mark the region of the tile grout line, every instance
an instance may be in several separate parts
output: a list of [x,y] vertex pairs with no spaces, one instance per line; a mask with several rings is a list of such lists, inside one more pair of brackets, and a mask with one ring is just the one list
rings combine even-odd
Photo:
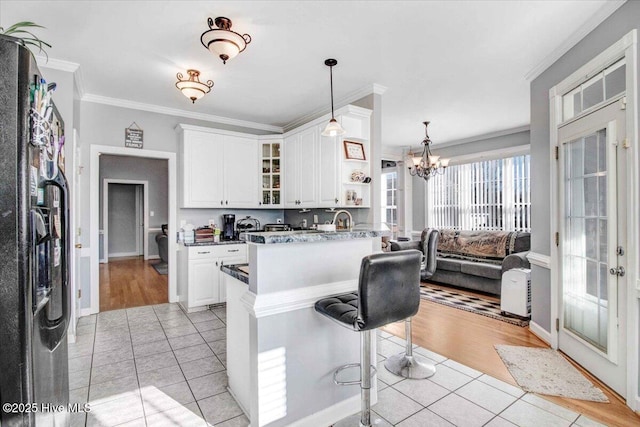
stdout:
[[[131,331],[129,323],[129,315],[125,308],[125,314],[127,321],[127,325],[129,333],[129,337],[131,341],[131,349],[133,358],[135,373],[136,371],[136,381],[138,385],[138,392],[143,412],[143,416],[142,419],[146,427],[148,425],[147,420],[146,411],[143,398],[142,397],[142,392],[139,378],[138,373],[138,369],[135,354],[133,347],[133,338],[131,334]],[[157,317],[155,310],[152,305],[153,314]]]

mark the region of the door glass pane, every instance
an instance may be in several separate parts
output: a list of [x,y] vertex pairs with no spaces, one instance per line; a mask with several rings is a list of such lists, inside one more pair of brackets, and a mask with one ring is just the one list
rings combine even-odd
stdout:
[[607,344],[607,287],[608,275],[606,266],[608,265],[607,236],[607,213],[606,205],[607,187],[606,150],[601,147],[606,139],[606,131],[604,129],[587,136],[565,143],[563,149],[565,157],[564,197],[565,203],[564,224],[563,295],[564,327],[605,352]]
[[[605,73],[605,87],[606,95],[607,99],[608,99],[625,91],[626,79],[626,67],[623,62],[619,67]],[[616,66],[614,65],[612,68]]]
[[583,91],[583,102],[582,109],[585,110],[603,101],[604,99],[604,87],[603,82],[602,75],[597,77],[584,84]]

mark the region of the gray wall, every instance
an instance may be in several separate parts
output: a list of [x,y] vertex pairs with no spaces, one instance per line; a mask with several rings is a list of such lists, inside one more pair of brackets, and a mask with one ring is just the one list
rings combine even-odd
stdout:
[[518,146],[530,144],[530,131],[521,131],[514,133],[494,137],[484,138],[481,135],[478,139],[464,143],[458,143],[454,142],[445,144],[442,147],[438,146],[432,147],[433,154],[448,158],[503,149]]
[[[532,251],[550,256],[550,167],[549,160],[551,156],[549,143],[550,129],[549,90],[617,41],[631,30],[639,28],[640,18],[640,2],[627,2],[531,83],[531,159]],[[532,266],[532,320],[549,332],[552,322],[550,315],[550,273],[548,269]]]
[[427,227],[426,220],[426,190],[427,184],[424,179],[416,176],[411,177],[412,183],[413,221],[412,231],[420,231]]
[[[100,184],[99,197],[99,227],[103,230],[103,179],[117,179],[140,180],[148,181],[148,210],[154,212],[154,216],[148,218],[148,228],[159,228],[168,222],[168,160],[109,155],[101,155],[99,177]],[[148,256],[158,256],[158,249],[155,240],[155,233],[150,233],[148,247]],[[118,250],[111,250],[112,230],[109,226],[109,252],[127,252]]]
[[148,181],[148,193],[149,211],[154,211],[154,216],[149,218],[149,228],[160,228],[160,225],[168,223],[168,161],[161,159],[156,159],[132,157],[109,155],[100,155],[100,210],[99,217],[100,227],[103,227],[102,208],[103,193],[102,185],[104,179],[117,179],[140,180]]
[[136,234],[140,232],[137,226],[138,220],[136,216],[136,185],[114,184],[110,184],[108,194],[108,252],[109,256],[124,254],[128,256],[136,254],[137,250],[136,243]]

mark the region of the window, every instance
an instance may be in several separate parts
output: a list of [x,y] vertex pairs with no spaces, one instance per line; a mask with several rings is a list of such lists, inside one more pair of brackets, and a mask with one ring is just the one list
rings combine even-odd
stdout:
[[382,172],[382,178],[383,182],[381,199],[382,201],[381,214],[382,222],[386,224],[392,232],[392,238],[396,238],[397,232],[397,173],[395,170],[392,172]]
[[431,227],[473,230],[511,230],[530,231],[530,155],[524,155],[504,159],[500,159],[450,166],[443,174],[431,177],[428,182],[428,222]]

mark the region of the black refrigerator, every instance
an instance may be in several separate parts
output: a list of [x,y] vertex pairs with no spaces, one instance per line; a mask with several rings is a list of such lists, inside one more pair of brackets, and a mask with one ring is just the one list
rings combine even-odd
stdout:
[[45,81],[29,51],[16,39],[0,35],[0,174],[0,402],[0,426],[55,426],[68,424],[67,408],[69,395],[67,334],[70,306],[69,273],[68,195],[64,169],[64,123],[50,97],[56,85]]

